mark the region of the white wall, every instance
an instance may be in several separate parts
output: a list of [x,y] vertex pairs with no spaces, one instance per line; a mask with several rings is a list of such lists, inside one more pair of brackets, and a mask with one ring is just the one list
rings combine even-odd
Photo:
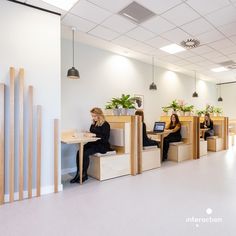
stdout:
[[[79,69],[81,80],[68,80],[66,77],[67,70],[71,67],[72,59],[72,47],[70,41],[62,39],[62,129],[76,128],[79,130],[88,130],[91,120],[89,111],[92,107],[96,106],[104,108],[105,103],[115,96],[119,96],[123,93],[134,95],[135,94],[144,94],[144,103],[145,121],[150,130],[154,122],[158,120],[162,112],[161,107],[167,105],[171,100],[176,98],[185,100],[188,104],[193,104],[200,108],[204,108],[206,103],[215,104],[217,97],[215,84],[209,83],[202,81],[198,81],[197,88],[199,99],[192,98],[192,94],[194,89],[194,79],[181,74],[175,73],[161,68],[157,68],[157,77],[156,81],[157,87],[157,91],[150,91],[149,86],[152,80],[152,69],[151,65],[117,55],[106,51],[81,44],[76,43],[75,66]],[[62,164],[64,168],[69,168],[73,165],[75,157],[76,147],[70,148],[66,145],[62,147]]]
[[236,84],[228,84],[226,85],[221,85],[221,95],[223,99],[222,105],[221,105],[223,109],[225,115],[226,114],[231,119],[236,119],[236,110],[235,106],[236,96]]
[[[60,16],[55,15],[8,1],[0,1],[0,27],[1,31],[0,44],[0,82],[8,84],[9,74],[9,67],[12,66],[16,68],[18,74],[18,69],[22,66],[25,70],[25,89],[27,90],[26,86],[31,85],[34,87],[34,105],[42,105],[42,112],[43,116],[42,121],[42,179],[43,192],[49,192],[54,183],[53,176],[53,118],[60,118],[60,95],[61,91],[60,76]],[[6,171],[9,167],[8,164],[9,142],[8,140],[9,122],[6,123]],[[15,119],[16,130],[15,135],[16,149],[15,160],[17,165],[18,155],[17,136],[18,132],[17,117]],[[16,185],[15,191],[18,191],[18,174],[16,165],[16,173],[15,177]],[[27,127],[25,126],[25,140],[27,143]],[[8,103],[6,103],[7,109],[6,120],[8,120]],[[8,177],[6,180],[6,189],[8,192]],[[27,149],[27,145],[25,145],[25,160],[27,157],[26,153]],[[34,170],[35,168],[35,145],[34,147]],[[27,162],[25,161],[25,171],[27,171]],[[35,175],[33,185],[35,188]],[[8,88],[6,97],[8,99]],[[25,190],[27,188],[25,181]],[[17,105],[15,109],[17,113]],[[18,102],[16,97],[15,102]],[[27,109],[24,113],[27,114]],[[25,180],[27,176],[25,173]],[[26,120],[25,125],[27,124]]]

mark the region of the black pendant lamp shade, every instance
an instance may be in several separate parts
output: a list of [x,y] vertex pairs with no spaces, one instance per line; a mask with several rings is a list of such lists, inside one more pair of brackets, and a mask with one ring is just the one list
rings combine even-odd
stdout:
[[154,57],[152,57],[152,82],[149,87],[149,90],[157,90],[157,87],[155,83],[154,82]]
[[79,79],[80,77],[79,72],[74,66],[74,33],[75,29],[73,27],[72,32],[73,42],[72,46],[73,52],[73,64],[72,68],[69,69],[67,73],[67,78],[72,79]]
[[196,70],[195,73],[195,91],[192,95],[193,98],[197,98],[198,97],[198,93],[196,91]]
[[221,84],[219,84],[219,95],[218,102],[223,102],[223,98],[221,96]]

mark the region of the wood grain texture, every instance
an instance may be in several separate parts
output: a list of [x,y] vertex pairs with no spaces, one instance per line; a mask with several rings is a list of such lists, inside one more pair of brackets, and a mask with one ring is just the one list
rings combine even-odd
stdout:
[[42,139],[41,135],[42,129],[42,107],[38,105],[37,108],[37,172],[36,187],[36,191],[37,191],[36,195],[38,198],[41,194],[41,145]]
[[9,145],[9,187],[10,203],[14,201],[14,171],[15,167],[14,158],[14,135],[15,129],[14,120],[15,116],[14,111],[14,103],[15,95],[14,97],[15,89],[15,70],[12,66],[10,69],[10,84],[9,82],[10,90],[10,95],[9,93],[10,100],[10,104],[9,102],[10,108],[9,120],[10,122],[10,131],[9,136],[10,140]]
[[54,119],[54,192],[57,193],[58,191],[58,155],[59,139],[59,121],[58,119]]
[[130,139],[131,144],[130,147],[131,151],[130,149],[131,168],[131,175],[136,175],[137,173],[137,117],[135,116],[131,116],[131,124]]
[[5,85],[1,83],[0,86],[0,205],[4,203],[5,184],[5,173],[4,169],[5,163],[5,124],[4,120],[5,114]]
[[138,153],[138,174],[141,174],[143,170],[142,164],[143,162],[142,158],[143,148],[143,134],[142,130],[143,132],[142,121],[142,117],[140,116],[138,116],[138,133],[137,137],[138,139],[137,143]]
[[19,200],[22,200],[23,198],[24,177],[24,172],[23,174],[24,168],[24,159],[23,161],[24,153],[24,111],[24,70],[22,67],[19,72],[19,97],[18,101],[19,109]]
[[32,172],[33,150],[33,87],[31,86],[29,86],[28,91],[28,198],[32,198]]

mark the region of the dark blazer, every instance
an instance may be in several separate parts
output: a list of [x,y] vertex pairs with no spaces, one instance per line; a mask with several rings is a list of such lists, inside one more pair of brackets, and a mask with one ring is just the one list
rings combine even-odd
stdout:
[[143,121],[143,146],[153,146],[157,145],[158,147],[158,145],[157,141],[153,140],[152,140],[149,138],[148,138],[146,130],[146,125]]
[[203,126],[206,125],[209,130],[213,130],[213,122],[214,121],[210,120],[210,124],[208,126],[207,124],[204,120],[203,124],[202,122],[200,126],[202,128],[206,128]]
[[100,153],[105,153],[110,150],[111,150],[109,141],[110,133],[110,127],[109,123],[105,121],[101,126],[96,126],[96,123],[91,125],[90,128],[90,132],[96,134],[96,137],[99,137],[100,139],[94,142],[92,142],[91,141],[90,146],[96,147],[96,149],[98,149]]

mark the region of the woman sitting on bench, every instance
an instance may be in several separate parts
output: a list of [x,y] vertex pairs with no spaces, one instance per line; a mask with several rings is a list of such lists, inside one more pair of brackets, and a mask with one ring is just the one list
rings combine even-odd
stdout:
[[170,119],[170,123],[165,128],[171,132],[164,138],[163,149],[163,161],[167,160],[167,156],[169,147],[169,144],[172,142],[180,142],[181,140],[181,132],[180,134],[181,128],[181,124],[180,122],[177,114],[172,114]]
[[[88,143],[84,145],[83,162],[83,177],[82,182],[86,181],[88,179],[87,172],[87,168],[88,170],[90,159],[89,161],[89,156],[94,154],[97,153],[101,153],[103,154],[111,150],[110,145],[108,141],[110,136],[110,126],[108,122],[106,121],[102,111],[100,108],[94,108],[90,111],[92,118],[92,123],[90,127],[90,133],[87,133],[86,136],[95,137],[101,138],[97,140],[98,141]],[[75,177],[69,182],[72,183],[79,183],[79,150],[77,153],[76,161],[77,167],[77,171]]]
[[204,136],[204,140],[207,140],[207,137],[213,136],[214,135],[213,122],[210,117],[209,113],[206,113],[204,118],[204,122],[202,123],[201,123],[200,127],[202,128],[209,129],[205,131]]
[[143,147],[148,146],[155,146],[160,147],[160,146],[159,142],[156,141],[149,138],[148,138],[146,130],[146,124],[144,122],[144,115],[143,111],[139,110],[138,109],[135,113],[135,115],[138,115],[142,117],[142,130],[143,136],[142,134],[143,138]]

